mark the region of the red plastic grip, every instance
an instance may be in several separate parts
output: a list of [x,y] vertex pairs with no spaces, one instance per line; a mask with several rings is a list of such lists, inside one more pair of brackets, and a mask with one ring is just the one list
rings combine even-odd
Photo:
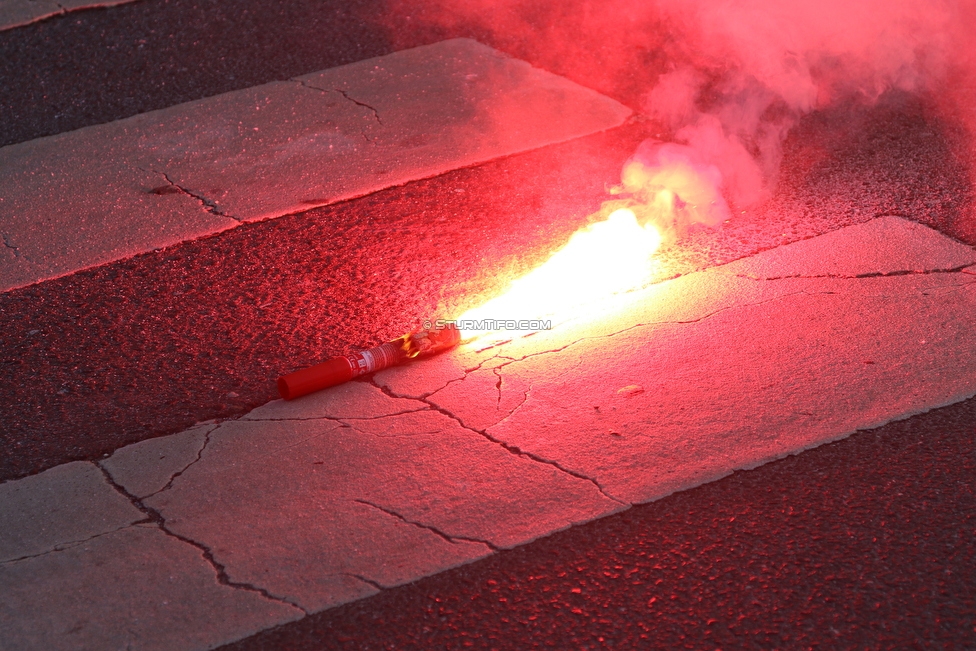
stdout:
[[291,400],[322,389],[347,382],[355,376],[349,361],[346,357],[334,357],[314,366],[291,373],[279,378],[277,384],[280,395],[286,400]]
[[278,383],[279,393],[286,401],[326,388],[344,383],[357,376],[385,369],[403,362],[407,358],[404,349],[391,341],[376,347],[361,351],[342,357],[335,357],[317,365],[297,371],[279,378]]

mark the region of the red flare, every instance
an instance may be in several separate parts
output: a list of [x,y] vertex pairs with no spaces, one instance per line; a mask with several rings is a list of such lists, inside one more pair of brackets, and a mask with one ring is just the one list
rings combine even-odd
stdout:
[[333,357],[319,364],[280,377],[276,383],[282,399],[289,400],[329,387],[344,383],[358,376],[395,366],[413,358],[430,356],[453,348],[461,341],[461,334],[453,324],[449,323],[442,328],[436,329],[417,330],[379,346],[344,356]]

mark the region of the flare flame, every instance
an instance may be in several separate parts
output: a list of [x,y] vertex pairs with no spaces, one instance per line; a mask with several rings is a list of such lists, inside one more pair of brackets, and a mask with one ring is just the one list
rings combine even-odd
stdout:
[[[596,305],[606,298],[641,287],[649,280],[653,271],[652,256],[661,244],[661,237],[656,227],[650,222],[642,226],[631,209],[620,209],[611,213],[606,220],[592,224],[576,232],[567,244],[542,265],[512,283],[507,292],[467,312],[458,318],[458,322],[546,320],[559,323],[579,318],[594,309]],[[463,329],[465,338],[483,335],[491,331],[487,326]]]

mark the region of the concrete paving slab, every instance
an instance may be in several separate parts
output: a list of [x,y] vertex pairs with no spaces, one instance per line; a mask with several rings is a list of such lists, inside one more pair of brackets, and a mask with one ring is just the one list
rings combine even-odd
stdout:
[[833,276],[844,277],[914,272],[956,270],[976,262],[976,252],[970,247],[952,240],[924,225],[896,216],[883,216],[873,220],[764,252],[714,269],[719,272],[742,275],[760,279]]
[[[417,177],[417,169],[430,175],[617,126],[629,117],[632,111],[617,102],[559,76],[553,75],[470,39],[461,38],[400,52],[394,56],[365,61],[296,78],[307,86],[338,94],[374,112],[363,133],[373,151],[368,172],[378,178],[391,177],[386,183],[397,184]],[[363,194],[358,187],[349,194]]]
[[632,111],[611,99],[467,39],[454,39],[301,77],[216,96],[98,126],[0,148],[0,167],[10,172],[0,178],[0,290],[11,289],[233,227],[242,222],[266,219],[350,198],[477,163],[602,131],[622,124]]
[[[647,324],[605,339],[584,340],[561,351],[514,362],[522,381],[532,385],[525,403],[512,416],[488,430],[489,435],[596,480],[610,496],[632,503],[645,502],[848,435],[861,428],[868,428],[971,397],[976,391],[976,282],[957,277],[904,276],[850,280],[823,279],[781,282],[759,302],[742,304],[689,323],[640,321]],[[657,300],[682,300],[688,283],[709,281],[705,276],[668,284],[670,290],[656,295]],[[581,363],[586,373],[568,374],[554,383],[546,379],[556,370]],[[620,388],[642,385],[642,393],[620,395]]]
[[[488,428],[487,435],[594,480],[611,496],[629,503],[643,502],[848,435],[859,428],[868,428],[971,397],[976,391],[976,284],[958,269],[972,260],[973,250],[926,228],[895,217],[834,232],[822,238],[829,246],[808,239],[740,261],[657,285],[632,296],[619,315],[503,345],[501,355],[512,361],[493,370],[500,380],[497,388],[463,379],[427,399],[450,413],[466,414],[479,402],[512,401],[520,405],[511,416]],[[905,247],[874,256],[872,248],[886,241]],[[396,380],[377,378],[395,394]],[[764,281],[754,276],[782,279]]]
[[0,484],[0,563],[46,553],[98,536],[127,527],[133,523],[145,519],[144,515],[107,483],[102,474],[93,464],[86,462],[72,462],[20,480]]
[[0,31],[30,24],[50,17],[67,13],[76,10],[99,7],[108,7],[135,1],[136,0],[108,0],[104,1],[88,0],[0,0]]
[[[964,274],[933,272],[957,268],[972,259],[973,250],[905,219],[887,218],[825,236],[832,247],[819,246],[815,239],[772,250],[732,264],[658,285],[629,298],[617,316],[527,338],[486,352],[497,355],[489,375],[447,355],[427,362],[422,372],[450,380],[443,389],[423,394],[417,369],[401,368],[378,373],[375,381],[395,395],[419,396],[493,438],[595,480],[611,497],[636,504],[719,477],[739,467],[750,467],[875,425],[969,397],[974,390],[972,360],[974,306]],[[737,273],[749,276],[837,276],[850,281],[808,278],[767,282],[727,277]],[[512,416],[499,420],[496,405],[518,405]],[[872,253],[883,238],[904,248]],[[743,409],[761,408],[754,421],[742,424]],[[876,349],[863,350],[865,336],[876,342]],[[885,278],[857,278],[880,274],[910,274]],[[864,396],[864,404],[852,404],[849,395]],[[812,323],[813,332],[795,331]]]
[[199,550],[164,533],[155,527],[138,525],[98,537],[72,548],[23,561],[0,564],[0,640],[5,651],[44,649],[49,651],[87,649],[201,650],[244,637],[271,626],[298,619],[303,614],[299,609],[265,598],[258,592],[221,585]]
[[213,432],[200,461],[185,471],[170,487],[145,501],[163,516],[170,530],[206,544],[233,579],[257,585],[315,611],[372,593],[377,586],[392,586],[485,556],[494,548],[512,546],[536,538],[539,530],[556,530],[621,509],[622,505],[603,496],[592,483],[506,450],[427,407],[424,411],[339,422],[330,419],[229,421]]
[[209,433],[217,427],[217,423],[204,423],[177,434],[143,441],[118,449],[108,458],[101,461],[100,466],[109,472],[116,482],[126,487],[129,493],[139,498],[144,498],[167,488],[171,482],[190,466],[198,460],[209,440]]

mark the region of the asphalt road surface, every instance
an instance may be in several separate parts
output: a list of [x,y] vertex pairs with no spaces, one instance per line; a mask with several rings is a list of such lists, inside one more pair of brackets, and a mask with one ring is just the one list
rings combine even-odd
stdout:
[[[2,446],[0,481],[25,476],[70,460],[99,458],[128,443],[182,430],[197,421],[241,414],[276,397],[273,381],[281,372],[401,334],[423,318],[464,306],[497,288],[498,278],[530,268],[586,221],[639,141],[663,134],[660,125],[638,120],[621,129],[383,191],[361,199],[256,224],[0,295]],[[969,400],[661,500],[244,640],[237,648],[601,648],[605,647],[964,648],[976,647],[974,455],[976,400]],[[540,42],[517,42],[461,22],[449,28],[424,22],[421,4],[368,2],[232,3],[146,0],[129,5],[80,12],[0,33],[0,145],[11,144],[457,36],[471,36],[640,108],[642,81],[665,66],[653,43],[628,54],[642,65],[631,77],[599,69],[581,47],[554,62]],[[901,214],[965,240],[972,198],[969,171],[953,153],[968,145],[968,135],[936,116],[929,98],[892,93],[873,108],[844,107],[808,116],[787,140],[780,187],[771,202],[738,218],[717,236],[700,236],[664,252],[676,274],[884,214]]]

